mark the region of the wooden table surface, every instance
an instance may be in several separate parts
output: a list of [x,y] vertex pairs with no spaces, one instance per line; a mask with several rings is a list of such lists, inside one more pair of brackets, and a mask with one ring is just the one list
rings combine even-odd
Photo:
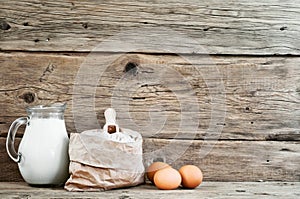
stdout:
[[260,197],[269,198],[300,198],[300,182],[204,182],[196,189],[189,190],[185,189],[169,190],[159,190],[155,187],[149,184],[128,188],[113,190],[102,192],[69,192],[61,188],[45,188],[29,187],[26,183],[14,182],[0,182],[0,199],[11,198],[117,198],[121,199],[142,198],[186,198],[190,199],[193,198],[262,198]]

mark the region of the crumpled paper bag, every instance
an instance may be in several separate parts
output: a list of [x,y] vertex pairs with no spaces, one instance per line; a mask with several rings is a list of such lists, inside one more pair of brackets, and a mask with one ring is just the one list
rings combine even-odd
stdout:
[[142,136],[137,132],[128,129],[124,129],[119,133],[124,133],[129,139],[124,142],[110,140],[112,138],[99,129],[95,130],[90,130],[79,133],[75,133],[71,134],[69,147],[70,165],[69,167],[70,177],[65,184],[65,189],[69,191],[100,191],[124,187],[134,186],[144,182],[144,175],[145,169],[143,164],[142,145]]

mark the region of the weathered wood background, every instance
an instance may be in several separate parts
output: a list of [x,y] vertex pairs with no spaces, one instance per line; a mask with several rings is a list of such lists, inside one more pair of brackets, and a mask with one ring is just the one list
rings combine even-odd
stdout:
[[[118,118],[121,126],[141,131],[144,138],[144,154],[154,153],[154,157],[170,162],[176,168],[184,164],[196,164],[202,169],[206,180],[221,181],[250,181],[265,180],[300,181],[300,0],[279,1],[275,0],[257,1],[240,0],[232,1],[215,0],[182,2],[177,0],[155,1],[34,1],[27,0],[17,1],[1,0],[0,13],[0,177],[0,181],[22,181],[16,164],[9,159],[5,150],[5,142],[9,126],[13,120],[26,114],[25,107],[38,104],[46,104],[59,101],[69,103],[65,116],[68,133],[80,130],[98,127],[92,121],[86,120],[90,104],[81,103],[83,120],[74,117],[73,102],[74,96],[85,98],[74,86],[77,75],[92,50],[102,41],[109,39],[113,42],[116,34],[128,30],[163,27],[177,31],[189,36],[205,49],[213,63],[207,61],[202,51],[198,52],[183,43],[166,42],[175,52],[168,53],[159,50],[151,51],[142,49],[128,53],[117,47],[97,52],[97,58],[103,60],[117,58],[108,66],[97,66],[107,68],[96,86],[96,95],[87,97],[95,99],[95,109],[100,126],[104,124],[103,111],[111,105],[111,99],[116,98],[120,104],[117,110],[120,114]],[[182,75],[191,87],[193,98],[172,75],[156,70],[159,64],[175,71]],[[181,104],[197,103],[200,111],[190,110],[186,113],[192,119],[178,127],[182,117]],[[173,150],[158,150],[170,144],[188,147],[174,163],[171,159]],[[150,42],[155,38],[161,38],[159,34],[139,34],[135,35],[136,42],[149,40],[148,45],[155,49],[160,49],[159,44]],[[134,92],[128,94],[123,86],[114,96],[117,84],[126,76],[128,85],[141,81]],[[149,112],[160,113],[159,109],[167,119],[163,127],[155,125],[155,117],[150,119]],[[171,90],[152,77],[162,77],[174,84]],[[209,154],[204,157],[200,155],[201,147],[214,146]],[[208,128],[212,126],[215,131],[223,130],[216,136],[209,136]],[[185,98],[178,100],[175,92],[182,92]],[[125,72],[129,62],[136,69]],[[196,121],[200,121],[197,129],[189,128]],[[18,144],[22,136],[22,128],[17,135]],[[176,53],[193,60],[192,64]],[[93,88],[93,84],[86,84],[85,88]],[[122,114],[129,108],[130,115]],[[216,83],[221,79],[223,87]],[[218,89],[212,89],[215,81]],[[131,127],[132,121],[137,125]]]

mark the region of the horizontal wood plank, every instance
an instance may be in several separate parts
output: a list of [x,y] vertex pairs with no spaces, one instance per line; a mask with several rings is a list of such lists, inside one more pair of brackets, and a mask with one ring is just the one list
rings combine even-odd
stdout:
[[[6,53],[0,53],[0,108],[0,136],[5,136],[12,121],[19,117],[26,115],[25,107],[40,104],[47,104],[59,101],[68,103],[65,116],[68,133],[102,127],[105,123],[103,113],[106,108],[113,106],[118,112],[118,121],[121,127],[133,129],[142,133],[144,137],[161,138],[195,139],[276,140],[300,140],[300,109],[298,105],[300,101],[300,66],[300,58],[294,57],[254,57],[214,56],[210,57],[196,56],[185,56],[134,54],[111,54],[101,53],[93,55],[81,54]],[[126,66],[135,68],[126,73]],[[22,136],[22,130],[17,134]]]
[[190,190],[183,189],[171,190],[166,191],[157,189],[151,185],[144,185],[131,188],[121,189],[103,192],[88,192],[80,193],[68,192],[62,189],[56,188],[39,188],[31,187],[23,183],[0,182],[0,195],[2,199],[19,198],[93,198],[112,198],[110,199],[118,198],[122,199],[127,198],[137,199],[152,198],[184,198],[188,199],[199,198],[223,198],[225,197],[229,199],[238,198],[282,198],[293,199],[299,197],[300,193],[300,183],[298,182],[287,183],[271,182],[203,182],[203,184],[196,189]]
[[[24,181],[19,171],[17,163],[16,163],[12,160],[11,160],[6,151],[6,139],[2,138],[0,138],[0,158],[1,156],[0,162],[0,166],[1,170],[0,175],[0,180],[1,182],[6,181],[15,182]],[[20,139],[16,139],[15,144],[16,148],[18,148],[20,141]]]
[[[143,146],[144,156],[144,163],[146,167],[154,161],[165,161],[177,169],[186,164],[194,164],[201,168],[203,172],[205,181],[294,181],[300,181],[300,147],[299,142],[267,141],[195,141],[166,139],[153,139],[145,138]],[[5,139],[0,137],[0,168],[4,171],[0,173],[0,181],[22,181],[16,163],[10,160],[5,150]],[[21,138],[17,138],[18,143]]]
[[270,181],[274,180],[279,181],[300,181],[300,164],[299,142],[286,142],[256,141],[199,141],[177,140],[167,139],[169,140],[155,139],[144,139],[144,159],[146,166],[154,160],[163,160],[178,169],[185,164],[193,164],[199,166],[203,171],[205,180],[212,181]]
[[[243,0],[233,1],[214,0],[204,1],[194,1],[185,2],[176,0],[158,1],[136,1],[128,0],[120,2],[116,0],[106,1],[57,1],[19,0],[8,1],[2,0],[0,11],[1,27],[0,42],[1,50],[52,51],[66,51],[89,52],[101,42],[108,41],[114,44],[98,49],[99,51],[122,52],[128,52],[128,45],[122,47],[118,42],[125,44],[141,46],[133,51],[164,52],[166,48],[175,53],[243,54],[262,55],[284,54],[299,55],[300,51],[299,33],[300,29],[300,0],[288,0],[283,2],[275,0],[263,0],[247,1]],[[186,42],[184,35],[191,39],[195,42]]]

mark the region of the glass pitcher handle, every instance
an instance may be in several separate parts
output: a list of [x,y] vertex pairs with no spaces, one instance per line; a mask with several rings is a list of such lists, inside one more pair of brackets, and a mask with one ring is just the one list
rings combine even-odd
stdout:
[[27,117],[23,117],[15,120],[11,125],[8,132],[6,143],[6,148],[7,152],[11,159],[18,163],[21,161],[21,157],[22,155],[21,153],[17,153],[14,147],[14,142],[16,133],[18,129],[21,125],[24,125],[28,123],[28,119]]

